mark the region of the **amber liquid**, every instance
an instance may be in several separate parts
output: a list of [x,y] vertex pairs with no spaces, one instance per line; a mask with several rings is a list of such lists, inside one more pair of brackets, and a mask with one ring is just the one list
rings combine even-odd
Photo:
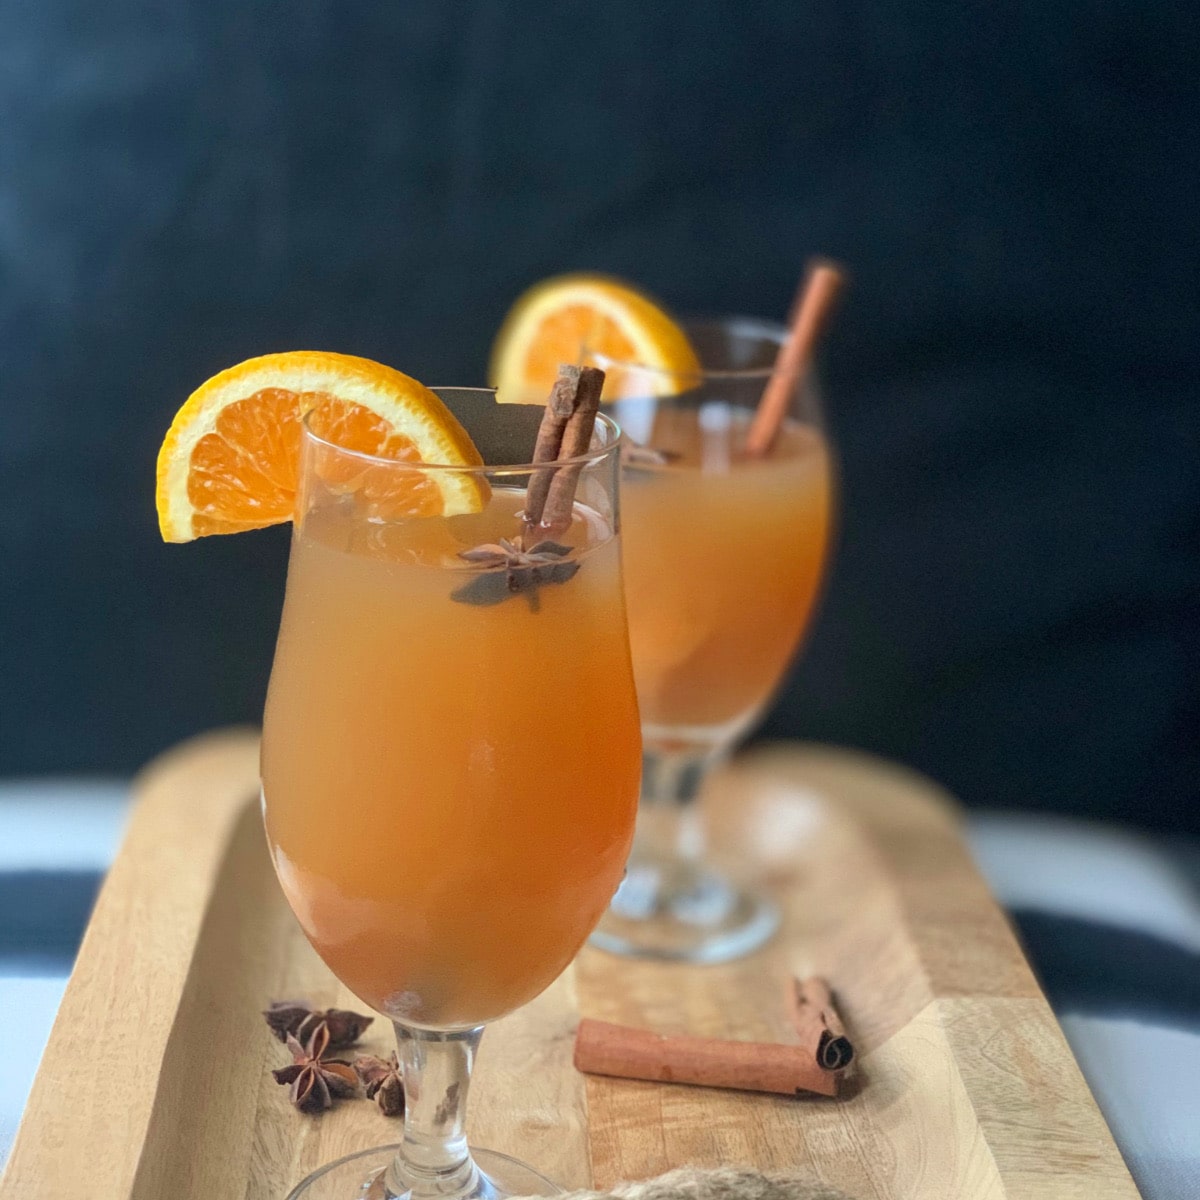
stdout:
[[631,841],[640,773],[640,736],[626,631],[618,544],[578,507],[576,526],[563,540],[588,545],[574,579],[539,589],[537,612],[520,596],[489,606],[455,602],[450,593],[474,577],[456,551],[515,532],[521,495],[497,492],[484,515],[371,527],[333,512],[310,514],[294,539],[284,611],[264,722],[263,775],[266,828],[280,883],[308,938],[337,977],[374,1008],[414,1024],[440,1028],[471,1026],[499,1017],[533,998],[562,971],[596,924],[619,883]]
[[823,573],[830,527],[831,460],[824,439],[812,426],[786,424],[770,457],[749,460],[737,450],[746,425],[737,412],[700,413],[696,408],[658,411],[649,444],[674,456],[668,465],[624,470],[622,492],[625,579],[635,674],[648,747],[670,750],[687,744],[726,741],[754,717],[771,695],[796,650],[809,621]]

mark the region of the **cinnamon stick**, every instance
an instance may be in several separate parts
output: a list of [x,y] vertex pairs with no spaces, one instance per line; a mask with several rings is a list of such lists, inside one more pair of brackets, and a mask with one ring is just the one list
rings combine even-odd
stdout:
[[[586,454],[590,446],[605,376],[604,371],[596,367],[586,366],[573,369],[578,372],[574,396],[574,407],[562,431],[557,460],[562,461],[572,459]],[[551,535],[566,529],[570,524],[575,494],[583,464],[576,463],[551,472],[538,472],[550,476],[545,502],[534,517],[526,506],[526,523],[538,526],[543,533]],[[560,380],[567,370],[560,367]]]
[[809,266],[792,310],[788,337],[780,349],[774,369],[767,383],[747,435],[745,450],[751,456],[763,456],[771,450],[788,410],[795,386],[809,369],[815,347],[826,320],[844,283],[844,274],[838,266],[825,260],[814,260]]
[[616,1077],[793,1095],[806,1091],[834,1097],[838,1092],[839,1074],[820,1068],[807,1047],[733,1041],[686,1036],[669,1036],[585,1018],[580,1022],[575,1041],[574,1064],[582,1072]]
[[787,1008],[790,1020],[800,1038],[800,1043],[822,1068],[831,1071],[841,1070],[849,1066],[854,1056],[854,1050],[835,1007],[832,993],[826,981],[818,977],[803,979],[792,977],[787,983]]
[[[532,460],[534,464],[553,463],[558,459],[567,425],[576,408],[581,376],[580,367],[565,364],[560,367],[541,419]],[[554,474],[552,470],[534,471],[528,486],[525,507],[525,519],[528,524],[535,525],[541,521],[546,500]]]

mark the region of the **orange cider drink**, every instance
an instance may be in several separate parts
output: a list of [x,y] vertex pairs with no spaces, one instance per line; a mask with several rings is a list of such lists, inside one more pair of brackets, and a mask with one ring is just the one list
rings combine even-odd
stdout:
[[641,764],[640,725],[629,649],[618,533],[619,429],[599,411],[604,372],[571,364],[560,367],[548,399],[534,406],[500,407],[490,389],[432,389],[384,364],[346,354],[300,350],[263,355],[218,372],[187,397],[167,430],[157,460],[155,502],[164,541],[183,542],[292,522],[293,537],[286,595],[264,718],[261,767],[264,828],[281,888],[305,934],[337,979],[393,1021],[397,1050],[389,1061],[328,1059],[329,1029],[324,1021],[285,1040],[293,1062],[272,1072],[296,1108],[317,1114],[357,1091],[372,1071],[398,1078],[404,1093],[402,1141],[346,1154],[299,1181],[288,1197],[370,1196],[383,1200],[501,1200],[562,1192],[535,1168],[506,1155],[468,1146],[465,1129],[468,1088],[484,1024],[533,999],[563,970],[602,916],[621,879],[633,838]]
[[636,683],[647,742],[666,747],[726,740],[747,725],[766,703],[806,630],[821,581],[830,527],[830,462],[825,440],[815,427],[789,422],[782,429],[770,458],[748,458],[739,449],[744,417],[735,411],[713,415],[701,408],[660,409],[653,424],[652,445],[667,461],[631,466],[625,471],[623,496],[625,580]]
[[376,1009],[409,1025],[447,1029],[476,1026],[509,1012],[537,995],[565,968],[599,919],[620,881],[630,846],[640,772],[639,720],[633,691],[615,514],[584,502],[607,496],[599,475],[616,470],[614,461],[585,470],[569,529],[556,535],[577,568],[569,579],[511,593],[505,571],[460,557],[472,547],[495,546],[518,530],[524,491],[495,473],[483,511],[463,516],[367,520],[355,501],[315,481],[303,492],[264,724],[263,775],[266,830],[281,884],[306,936],[339,979]]
[[[742,886],[708,858],[695,800],[707,772],[757,721],[783,678],[810,623],[827,561],[832,522],[834,464],[810,378],[776,374],[775,363],[787,331],[768,322],[734,319],[684,327],[697,358],[683,367],[650,367],[590,354],[609,374],[605,395],[629,439],[623,473],[624,563],[630,634],[646,751],[638,838],[624,883],[592,942],[610,951],[643,957],[708,962],[737,958],[762,944],[777,927],[778,910],[764,893]],[[751,453],[747,443],[758,404],[768,386],[780,384],[788,406],[767,454]]]
[[786,671],[811,619],[830,543],[833,463],[807,365],[816,333],[842,281],[833,264],[814,262],[794,308],[792,329],[749,317],[680,324],[652,297],[626,281],[588,272],[553,277],[531,287],[514,302],[494,342],[489,370],[502,399],[519,400],[543,387],[554,362],[593,364],[606,372],[603,398],[626,434],[622,491],[626,594],[645,749],[639,832],[625,880],[591,943],[614,953],[653,959],[716,963],[742,956],[760,946],[777,927],[778,911],[766,895],[734,884],[729,873],[710,862],[695,804],[706,774],[760,716]]
[[[625,576],[634,667],[648,752],[721,752],[761,713],[795,653],[811,618],[824,570],[831,528],[832,459],[811,379],[781,363],[789,330],[770,321],[737,317],[681,325],[651,297],[628,282],[597,273],[554,276],[531,287],[515,301],[494,341],[490,371],[502,400],[521,401],[543,393],[555,362],[594,363],[606,372],[603,399],[627,437],[622,505]],[[764,454],[750,432],[769,387],[782,404],[770,451]]]

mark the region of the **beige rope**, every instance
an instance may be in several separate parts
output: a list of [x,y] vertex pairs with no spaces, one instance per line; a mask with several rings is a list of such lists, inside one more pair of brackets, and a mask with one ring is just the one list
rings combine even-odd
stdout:
[[682,1168],[648,1181],[618,1184],[611,1192],[585,1191],[567,1193],[559,1200],[848,1200],[843,1194],[808,1179],[794,1175],[766,1175],[744,1168],[727,1168],[715,1170],[702,1170]]

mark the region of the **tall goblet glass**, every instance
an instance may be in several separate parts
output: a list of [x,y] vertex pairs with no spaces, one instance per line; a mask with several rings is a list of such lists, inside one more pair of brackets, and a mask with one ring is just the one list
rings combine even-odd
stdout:
[[764,895],[738,886],[709,863],[694,801],[707,772],[759,718],[788,666],[808,625],[824,570],[831,521],[833,462],[811,378],[789,379],[789,411],[769,455],[753,458],[744,448],[751,417],[769,381],[787,331],[780,325],[752,319],[728,319],[685,327],[703,369],[682,375],[586,352],[582,359],[606,370],[604,397],[633,445],[623,470],[624,566],[631,641],[645,748],[645,767],[637,836],[628,874],[591,943],[604,949],[633,956],[701,962],[723,961],[746,953],[764,942],[777,927],[777,910]]
[[[604,912],[620,879],[632,839],[641,756],[617,537],[618,437],[616,426],[601,416],[589,453],[570,462],[580,474],[571,527],[555,539],[571,552],[539,566],[462,559],[461,552],[516,536],[530,465],[460,468],[397,462],[346,451],[304,430],[299,498],[283,616],[265,713],[262,767],[266,831],[280,884],[309,941],[341,982],[395,1024],[406,1094],[403,1142],[345,1158],[308,1177],[291,1195],[309,1200],[406,1197],[453,1200],[558,1191],[535,1171],[503,1155],[467,1149],[464,1120],[471,1065],[484,1025],[533,999],[566,967]],[[482,512],[458,516],[415,516],[428,487],[487,497]]]

